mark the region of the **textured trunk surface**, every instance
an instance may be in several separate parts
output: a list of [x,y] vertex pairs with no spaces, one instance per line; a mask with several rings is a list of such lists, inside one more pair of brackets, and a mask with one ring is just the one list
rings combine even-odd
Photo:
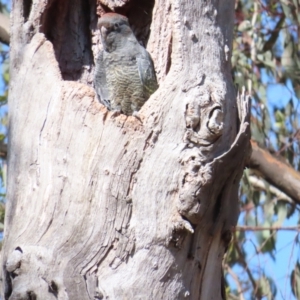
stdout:
[[[243,95],[237,99],[230,72],[230,64],[234,11],[234,1],[194,1],[166,0],[149,1],[75,0],[15,0],[13,4],[11,38],[11,81],[9,99],[10,120],[8,194],[4,247],[2,253],[2,271],[5,299],[67,299],[74,300],[97,299],[224,299],[222,284],[222,259],[238,216],[238,185],[249,151],[249,119],[248,98]],[[111,10],[127,15],[138,39],[146,44],[155,64],[160,86],[140,111],[141,120],[123,115],[114,118],[96,98],[92,82],[95,58],[99,49],[99,33],[96,28],[98,16]]]

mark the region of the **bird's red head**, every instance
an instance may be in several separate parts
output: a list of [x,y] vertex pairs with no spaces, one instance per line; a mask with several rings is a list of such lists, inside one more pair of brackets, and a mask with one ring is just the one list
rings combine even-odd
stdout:
[[98,22],[98,27],[100,30],[101,36],[101,40],[103,47],[105,51],[110,52],[114,51],[118,48],[123,48],[125,41],[127,41],[129,37],[133,38],[134,36],[129,24],[127,17],[116,13],[107,13],[100,18]]
[[122,15],[115,13],[106,13],[99,19],[98,23],[98,27],[101,28],[101,26],[105,26],[107,28],[111,26],[112,24],[119,23],[123,23],[128,24],[128,18]]

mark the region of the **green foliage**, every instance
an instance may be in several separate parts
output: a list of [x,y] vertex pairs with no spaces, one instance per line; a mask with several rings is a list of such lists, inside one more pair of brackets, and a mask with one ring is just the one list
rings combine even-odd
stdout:
[[[300,116],[300,47],[299,34],[300,22],[299,5],[297,0],[265,1],[253,1],[238,0],[236,4],[236,14],[235,35],[232,58],[233,74],[234,80],[239,89],[244,85],[252,96],[252,113],[251,122],[252,138],[258,142],[260,146],[267,148],[298,170],[300,165],[300,150],[299,146],[300,136],[299,124]],[[283,229],[288,219],[299,219],[299,209],[292,200],[275,192],[267,182],[252,170],[245,170],[240,190],[241,212],[239,226],[243,226],[243,230],[236,233],[225,261],[225,267],[228,271],[226,277],[229,287],[227,291],[228,299],[300,299],[300,263],[293,258],[298,245],[298,230],[296,227],[292,244],[292,253],[285,254],[289,257],[289,264],[286,268],[286,279],[291,274],[290,286],[284,291],[277,284],[275,274],[266,270],[266,266],[262,261],[271,260],[276,266],[279,251],[278,246],[278,230]],[[285,90],[283,98],[279,97],[274,91]],[[291,298],[287,296],[288,291],[292,291],[295,297]],[[273,97],[279,98],[278,102],[274,101]],[[255,179],[258,183],[254,184]]]
[[[2,70],[1,69],[0,84],[0,143],[7,143],[7,129],[8,125],[7,106],[8,93],[9,73],[9,48],[1,43],[0,45],[0,62]],[[0,232],[4,231],[3,230],[4,225],[5,205],[5,200],[6,196],[5,192],[6,172],[6,164],[5,160],[1,160],[0,163]],[[9,13],[8,5],[8,1],[0,1],[0,12],[5,14]]]
[[291,274],[290,278],[290,282],[292,287],[292,291],[294,295],[297,299],[300,299],[300,264],[298,263],[297,263],[294,269]]
[[[234,41],[232,58],[233,72],[235,81],[238,86],[246,86],[252,95],[253,101],[253,113],[252,122],[253,126],[252,135],[262,145],[280,152],[283,156],[287,155],[288,149],[296,147],[294,144],[297,140],[294,135],[298,128],[299,109],[282,108],[280,122],[273,123],[273,110],[276,110],[276,118],[279,113],[278,106],[271,107],[267,95],[268,89],[271,85],[278,84],[285,86],[291,91],[291,96],[300,96],[300,62],[298,36],[299,17],[297,13],[298,6],[294,2],[280,1],[264,1],[260,2],[252,1],[244,1],[242,0],[237,2],[236,13],[236,22],[235,33],[236,37]],[[288,105],[293,105],[292,99]],[[299,154],[299,148],[296,153]]]

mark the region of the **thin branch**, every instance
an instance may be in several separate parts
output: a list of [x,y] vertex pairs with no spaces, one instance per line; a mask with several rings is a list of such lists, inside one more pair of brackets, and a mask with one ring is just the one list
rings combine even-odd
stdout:
[[269,227],[257,226],[236,226],[235,231],[262,231],[266,230],[273,231],[278,231],[282,230],[289,231],[300,231],[300,225],[298,226],[273,226]]
[[275,195],[278,200],[282,200],[286,201],[290,203],[293,203],[293,200],[284,193],[277,188],[271,185],[267,186],[267,184],[261,179],[256,176],[249,176],[249,181],[253,187],[257,188],[257,189],[265,191],[269,190],[273,195]]
[[[295,248],[296,243],[297,245],[298,235],[300,234],[296,235],[294,241],[295,241],[292,246],[292,249],[290,253],[289,261],[288,266],[288,270],[290,269],[293,257],[293,255]],[[289,277],[287,274],[285,282],[285,288],[284,293],[286,296],[287,292],[287,286]]]
[[2,13],[0,13],[0,42],[5,43],[3,44],[9,45],[10,41],[10,21],[9,16],[5,15]]
[[244,300],[245,299],[243,295],[243,289],[238,277],[236,273],[231,269],[229,265],[226,264],[225,267],[226,271],[230,274],[232,278],[235,282],[237,287],[238,295],[239,293],[239,298],[240,300]]
[[7,145],[2,142],[0,142],[0,158],[6,159],[7,157]]
[[290,197],[298,204],[300,204],[300,173],[295,170],[289,165],[281,161],[267,151],[259,147],[255,141],[251,141],[252,151],[250,162],[250,168],[256,171],[265,179],[271,184]]
[[237,241],[235,241],[234,246],[237,251],[237,252],[239,256],[239,260],[240,262],[244,268],[249,278],[253,288],[255,296],[257,292],[257,285],[255,280],[250,270],[243,254],[239,246]]

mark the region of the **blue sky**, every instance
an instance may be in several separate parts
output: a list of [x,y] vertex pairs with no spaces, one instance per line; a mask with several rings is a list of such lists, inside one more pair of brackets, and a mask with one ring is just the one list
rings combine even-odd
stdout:
[[[277,233],[276,254],[276,259],[275,261],[270,258],[266,258],[266,270],[276,281],[279,290],[278,291],[276,299],[291,300],[296,299],[293,295],[290,288],[290,279],[289,277],[294,266],[297,260],[299,261],[299,244],[295,244],[295,241],[298,235],[298,232],[292,231],[280,231]],[[287,82],[287,86],[273,82],[274,83],[269,84],[267,90],[267,95],[268,105],[272,107],[285,107],[289,100],[292,98],[296,106],[299,101],[293,92],[293,89],[290,82]],[[283,226],[294,226],[298,224],[299,216],[297,210],[292,217],[285,220]],[[272,82],[272,78],[268,79]],[[249,253],[251,250],[249,246]]]
[[[256,251],[257,247],[255,233],[250,231],[246,233],[246,241],[244,245],[247,255],[247,263],[251,269],[257,271],[256,276],[258,277],[264,274],[261,272],[264,271],[266,276],[273,279],[277,288],[276,300],[296,300],[292,293],[290,283],[290,275],[297,261],[300,261],[300,253],[299,244],[295,241],[299,241],[298,232],[294,231],[277,231],[276,242],[276,250],[274,254],[275,258],[274,260],[269,254],[257,254]],[[269,108],[277,107],[278,108],[285,107],[289,100],[293,99],[294,105],[299,107],[299,101],[293,92],[293,89],[289,81],[285,87],[283,84],[278,84],[269,76],[264,71],[263,76],[263,81],[267,86],[267,104]],[[297,210],[290,218],[285,220],[282,227],[298,225],[299,215]],[[233,271],[241,278],[246,279],[247,277],[244,269],[239,266],[234,266]],[[244,213],[241,213],[238,224],[240,225],[244,225]],[[226,276],[231,286],[236,288],[236,285],[230,276]],[[246,299],[251,299],[249,293],[245,293]],[[275,122],[274,117],[270,116],[274,119],[271,121]]]

